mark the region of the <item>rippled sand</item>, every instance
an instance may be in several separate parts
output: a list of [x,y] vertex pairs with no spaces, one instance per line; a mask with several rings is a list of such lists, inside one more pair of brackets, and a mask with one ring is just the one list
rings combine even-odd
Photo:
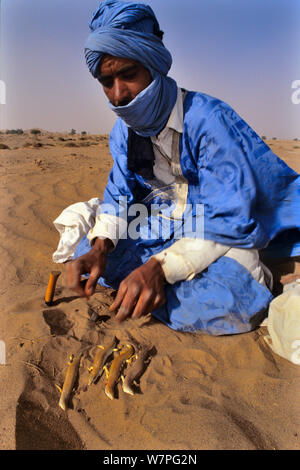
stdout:
[[[300,368],[275,355],[265,343],[263,337],[267,332],[266,327],[238,336],[221,337],[175,332],[149,316],[137,321],[129,320],[118,326],[108,309],[114,294],[112,290],[100,288],[88,303],[66,288],[62,266],[52,263],[52,254],[58,244],[58,234],[52,222],[67,205],[102,195],[112,161],[109,153],[107,136],[73,136],[43,132],[42,136],[34,137],[28,133],[22,136],[0,135],[0,141],[11,149],[0,150],[0,226],[0,292],[1,298],[0,339],[6,343],[6,365],[0,365],[0,448],[9,449],[299,449],[300,421],[299,403]],[[151,347],[151,357],[135,389],[136,393],[133,397],[123,392],[120,383],[115,387],[115,400],[110,400],[104,393],[105,375],[95,384],[87,387],[89,372],[98,344],[107,345],[114,335],[122,345],[131,342],[135,348]],[[84,349],[79,374],[70,403],[71,408],[65,413],[58,407],[59,393],[55,385],[62,385],[69,356]],[[296,170],[300,172],[300,143],[296,141],[266,141],[275,152]],[[43,300],[51,269],[62,269],[53,306],[47,307]],[[299,262],[287,264],[284,260],[277,270],[282,283],[300,276]],[[100,315],[96,323],[90,320],[89,307]]]

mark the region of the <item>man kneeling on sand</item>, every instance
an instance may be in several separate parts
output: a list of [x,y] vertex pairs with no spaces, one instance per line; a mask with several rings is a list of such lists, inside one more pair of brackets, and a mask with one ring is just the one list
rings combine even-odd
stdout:
[[[62,227],[71,210],[73,218],[67,230],[63,230],[59,248],[53,259],[58,262],[67,262],[68,286],[81,296],[90,297],[98,284],[119,290],[110,310],[117,311],[116,320],[122,321],[129,317],[137,318],[149,313],[172,328],[183,331],[200,331],[215,335],[247,332],[258,326],[266,314],[272,295],[272,276],[260,260],[259,252],[275,243],[292,228],[296,242],[289,247],[289,254],[296,255],[300,253],[299,234],[300,222],[299,211],[300,191],[299,176],[274,154],[262,140],[228,104],[206,94],[182,89],[168,74],[173,59],[162,41],[163,33],[151,8],[147,5],[113,0],[101,2],[90,23],[91,32],[85,47],[86,62],[91,73],[100,83],[109,101],[109,107],[119,116],[110,134],[110,151],[114,161],[102,200],[96,199],[68,208],[56,222]],[[81,275],[88,275],[88,281],[81,281]],[[79,234],[74,240],[75,229]]]

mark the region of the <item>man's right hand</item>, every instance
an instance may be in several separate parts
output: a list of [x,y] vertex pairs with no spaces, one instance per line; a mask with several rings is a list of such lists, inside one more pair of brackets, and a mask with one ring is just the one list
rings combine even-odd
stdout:
[[[97,238],[91,248],[89,252],[74,260],[66,263],[67,281],[68,288],[69,288],[79,294],[80,296],[88,298],[94,294],[99,277],[102,275],[105,269],[107,256],[108,252],[113,248],[113,244],[111,240],[107,239],[101,239]],[[88,280],[81,281],[81,275],[90,273]]]

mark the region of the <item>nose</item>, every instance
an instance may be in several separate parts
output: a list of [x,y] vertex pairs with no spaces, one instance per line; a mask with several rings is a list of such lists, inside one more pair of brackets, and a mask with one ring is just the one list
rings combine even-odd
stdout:
[[113,105],[117,107],[118,106],[124,106],[128,104],[131,101],[130,92],[128,88],[126,83],[122,80],[118,78],[116,78],[114,83],[113,92]]

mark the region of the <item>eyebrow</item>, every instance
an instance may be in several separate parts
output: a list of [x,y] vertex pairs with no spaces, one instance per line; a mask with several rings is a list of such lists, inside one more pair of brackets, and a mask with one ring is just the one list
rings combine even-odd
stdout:
[[[117,75],[121,75],[121,74],[136,70],[137,69],[137,65],[136,64],[132,64],[132,65],[125,66],[118,71],[117,74]],[[113,76],[110,74],[102,74],[104,75],[99,74],[97,78],[98,78],[99,82],[100,81],[106,80],[111,78]]]

